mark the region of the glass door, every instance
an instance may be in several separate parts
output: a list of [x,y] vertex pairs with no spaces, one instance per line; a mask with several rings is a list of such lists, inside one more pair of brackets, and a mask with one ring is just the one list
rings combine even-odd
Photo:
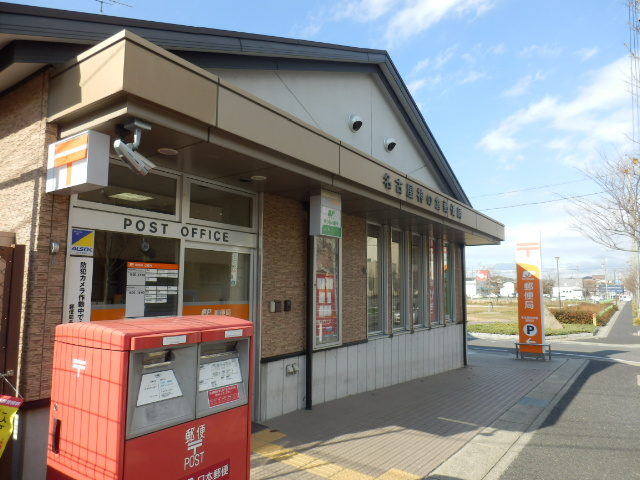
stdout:
[[251,255],[250,251],[194,248],[186,247],[184,255],[183,315],[224,315],[251,320],[251,287],[252,282]]

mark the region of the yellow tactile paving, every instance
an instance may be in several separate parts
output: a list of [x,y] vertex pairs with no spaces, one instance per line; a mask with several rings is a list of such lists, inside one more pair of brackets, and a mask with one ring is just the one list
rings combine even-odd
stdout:
[[422,477],[414,475],[404,471],[396,469],[392,469],[377,478],[377,480],[421,480]]
[[357,471],[342,467],[338,465],[271,443],[286,436],[280,432],[268,430],[263,430],[252,435],[252,449],[254,453],[283,463],[323,478],[328,478],[332,480],[420,480],[421,477],[393,468],[377,478]]
[[278,440],[286,436],[286,435],[276,430],[265,429],[252,434],[252,440],[261,440],[267,442],[273,442]]
[[331,477],[331,480],[374,480],[375,477],[368,475],[353,470],[345,469],[336,474],[335,476]]

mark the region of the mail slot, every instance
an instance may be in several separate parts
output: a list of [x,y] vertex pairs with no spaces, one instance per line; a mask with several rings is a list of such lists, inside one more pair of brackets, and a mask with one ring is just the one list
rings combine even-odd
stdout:
[[253,323],[244,320],[220,316],[197,316],[66,324],[56,327],[48,457],[48,478],[52,480],[67,479],[139,479],[196,480],[200,478],[233,479],[248,479],[250,472],[251,400],[253,349]]

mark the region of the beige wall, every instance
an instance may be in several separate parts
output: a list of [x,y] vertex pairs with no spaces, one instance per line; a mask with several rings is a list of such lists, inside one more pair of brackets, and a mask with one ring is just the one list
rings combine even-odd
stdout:
[[[46,146],[57,139],[56,125],[47,125],[46,116],[48,93],[48,74],[44,73],[35,77],[0,96],[0,200],[3,212],[0,216],[0,231],[15,232],[17,244],[26,244],[25,276],[21,338],[21,368],[19,372],[18,385],[20,392],[28,401],[47,398],[50,394],[54,332],[55,326],[61,322],[68,211],[68,198],[45,194],[46,162]],[[51,239],[58,240],[62,247],[56,256],[49,255],[49,243]]]

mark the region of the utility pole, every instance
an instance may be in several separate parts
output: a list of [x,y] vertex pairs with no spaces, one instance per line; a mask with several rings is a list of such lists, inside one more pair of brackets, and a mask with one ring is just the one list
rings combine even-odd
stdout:
[[560,289],[560,285],[559,266],[559,256],[557,256],[555,257],[557,268],[557,279],[558,287],[557,285],[558,291],[558,300],[559,308],[562,308],[561,296]]

